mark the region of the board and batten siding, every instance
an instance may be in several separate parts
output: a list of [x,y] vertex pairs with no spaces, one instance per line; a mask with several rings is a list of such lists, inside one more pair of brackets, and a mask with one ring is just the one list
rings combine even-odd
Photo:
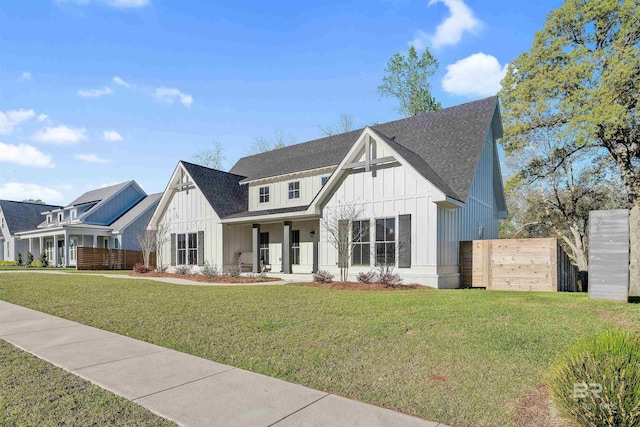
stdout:
[[[323,209],[325,215],[342,204],[351,204],[361,206],[363,210],[362,219],[395,218],[397,230],[399,215],[411,215],[411,267],[395,270],[404,275],[414,275],[414,281],[432,286],[437,286],[437,243],[436,230],[437,206],[432,200],[441,194],[437,188],[412,169],[396,162],[382,167],[373,167],[369,173],[362,169],[349,172],[338,185]],[[327,230],[321,225],[320,239],[319,268],[337,273],[337,250],[329,243]],[[382,143],[371,151],[379,158],[393,155]],[[375,267],[375,234],[372,230],[371,239],[371,268]],[[349,276],[355,276],[360,271],[365,271],[370,268],[360,266],[351,266]]]
[[[322,187],[322,178],[330,176],[331,170],[320,173],[317,170],[286,178],[279,178],[271,180],[266,180],[262,182],[249,184],[249,210],[251,211],[283,208],[299,206],[306,206],[310,204]],[[288,199],[289,191],[289,182],[300,182],[300,198]],[[259,187],[269,187],[270,199],[268,203],[259,203]]]
[[108,225],[121,216],[145,197],[146,195],[139,190],[133,185],[129,185],[118,193],[114,197],[107,201],[94,212],[90,213],[84,220],[83,222],[89,224],[104,225]]
[[[217,231],[220,219],[199,189],[193,188],[182,191],[174,191],[168,204],[162,216],[161,221],[167,221],[168,227],[168,235],[174,234],[204,232],[204,260],[213,265],[222,266],[222,258],[217,241],[218,237],[222,238]],[[171,241],[168,237],[162,255],[164,265],[171,265]]]
[[464,207],[455,209],[438,208],[438,239],[439,245],[438,266],[450,266],[449,270],[459,264],[459,241],[497,239],[499,235],[499,222],[494,179],[497,167],[496,162],[497,157],[496,148],[492,130],[490,129],[481,152],[474,178]]

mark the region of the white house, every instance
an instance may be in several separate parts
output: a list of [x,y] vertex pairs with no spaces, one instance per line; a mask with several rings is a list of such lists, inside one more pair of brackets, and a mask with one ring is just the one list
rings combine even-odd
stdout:
[[83,246],[119,249],[140,250],[136,237],[138,233],[144,232],[162,194],[147,195],[134,180],[86,192],[65,207],[55,207],[42,212],[39,224],[27,230],[16,233],[16,251],[21,251],[25,255],[29,250],[37,260],[41,252],[45,252],[48,260],[52,265],[75,266],[77,261],[77,247]]
[[344,232],[361,236],[350,259],[350,275],[369,270],[381,264],[393,266],[406,282],[444,288],[459,287],[458,243],[462,240],[498,238],[498,219],[507,217],[507,212],[496,142],[503,134],[497,96],[482,100],[287,147],[240,159],[228,173],[206,168],[182,161],[177,166],[150,222],[151,230],[164,223],[169,233],[162,260],[166,265],[201,264],[207,261],[228,271],[246,263],[255,273],[264,265],[274,273],[310,273],[319,269],[338,273],[337,251],[330,243],[322,220],[343,204],[357,205],[361,216],[345,227]]
[[[42,221],[42,213],[48,211],[61,208],[60,206],[37,203],[4,200],[0,200],[0,260],[9,261],[14,261],[18,252],[20,252],[20,245],[16,246],[16,233],[36,228]],[[22,253],[23,260],[27,253]]]

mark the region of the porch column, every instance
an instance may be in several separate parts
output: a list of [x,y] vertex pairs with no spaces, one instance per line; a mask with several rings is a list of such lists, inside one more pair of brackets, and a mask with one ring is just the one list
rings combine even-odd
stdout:
[[34,258],[39,260],[40,258],[40,257],[44,251],[43,241],[43,237],[41,236],[39,236],[39,252],[37,257],[36,258],[34,254]]
[[53,266],[56,267],[57,267],[59,262],[58,255],[58,235],[54,234],[53,237],[53,255],[54,253]]
[[97,236],[95,233],[93,236],[93,248],[96,248],[97,246]]
[[252,248],[253,266],[253,270],[252,268],[253,273],[260,273],[260,255],[259,246],[260,228],[260,224],[253,224],[252,229]]
[[69,235],[68,231],[65,231],[64,236],[64,264],[66,268],[70,265],[70,259],[69,254],[70,256],[69,239]]
[[32,237],[29,237],[28,240],[28,251],[32,254],[33,254],[32,241]]
[[283,234],[282,253],[282,274],[292,274],[291,255],[291,221],[285,221],[284,224]]

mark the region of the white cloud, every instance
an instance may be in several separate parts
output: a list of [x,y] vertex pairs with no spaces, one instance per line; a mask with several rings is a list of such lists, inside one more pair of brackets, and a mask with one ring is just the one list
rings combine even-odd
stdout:
[[155,93],[155,97],[161,101],[169,104],[173,104],[178,99],[185,107],[190,107],[193,101],[193,96],[186,94],[175,88],[168,88],[162,87],[156,89]]
[[431,6],[437,3],[442,3],[449,9],[450,15],[436,27],[434,35],[428,35],[423,31],[417,31],[415,37],[409,44],[419,49],[424,48],[428,41],[436,49],[446,46],[452,46],[457,44],[461,39],[465,32],[474,33],[482,27],[482,22],[474,16],[473,11],[465,4],[463,0],[430,0],[428,6]]
[[122,135],[117,132],[117,131],[112,130],[110,131],[104,131],[103,134],[103,140],[111,142],[122,141],[123,139]]
[[0,134],[5,135],[11,134],[16,126],[23,122],[27,121],[35,116],[35,111],[31,109],[27,110],[25,109],[20,109],[18,110],[11,110],[4,112],[0,111]]
[[501,66],[498,60],[493,56],[479,52],[447,66],[447,72],[442,81],[442,88],[447,92],[455,95],[472,96],[486,96],[495,95],[500,89],[500,83],[506,74],[507,68],[507,64]]
[[40,114],[39,116],[38,114],[37,120],[38,122],[42,122],[47,121],[49,120],[49,116],[46,114]]
[[101,158],[94,154],[78,154],[74,156],[77,159],[92,163],[109,163],[110,161],[111,160]]
[[49,203],[54,202],[59,202],[63,200],[63,195],[58,191],[54,189],[36,184],[10,182],[0,184],[0,199],[18,200],[33,199],[40,199]]
[[113,92],[112,88],[107,87],[103,87],[105,88],[99,89],[78,90],[78,95],[82,97],[100,97],[106,95],[112,94]]
[[114,76],[112,80],[115,84],[128,88],[131,88],[131,84],[128,83],[118,76]]
[[33,146],[23,144],[17,145],[3,144],[5,143],[0,142],[0,162],[7,162],[25,166],[44,167],[42,168],[53,167],[51,156],[43,153]]
[[72,128],[62,125],[55,127],[48,127],[35,133],[33,139],[40,142],[59,144],[73,144],[87,139],[85,128]]
[[32,74],[31,72],[23,71],[21,74],[21,80],[31,80],[32,78]]

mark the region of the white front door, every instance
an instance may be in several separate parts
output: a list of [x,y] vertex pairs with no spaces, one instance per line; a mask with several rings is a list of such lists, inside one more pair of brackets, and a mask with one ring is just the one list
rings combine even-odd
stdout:
[[76,265],[77,263],[77,246],[78,238],[76,237],[70,237],[69,240],[69,251],[70,265]]

